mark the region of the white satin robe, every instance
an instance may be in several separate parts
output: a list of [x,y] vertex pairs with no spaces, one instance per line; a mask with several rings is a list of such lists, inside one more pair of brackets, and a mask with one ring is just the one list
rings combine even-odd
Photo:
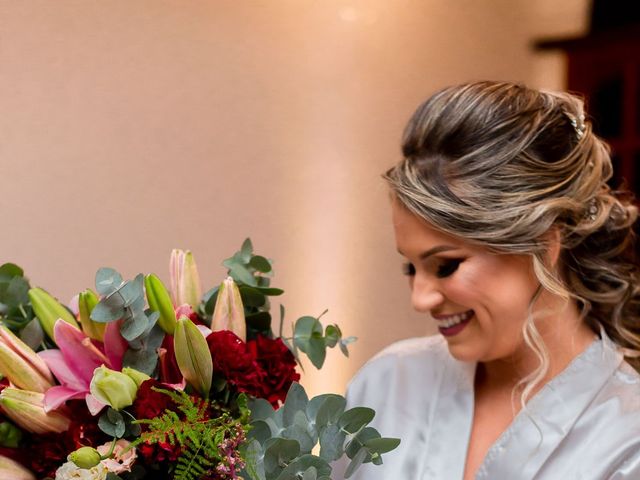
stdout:
[[[640,480],[640,376],[623,358],[612,341],[602,334],[602,339],[597,339],[562,372],[539,391],[528,403],[528,412],[521,411],[489,450],[476,475],[476,480],[623,480]],[[473,387],[476,364],[459,362],[450,355],[443,337],[439,335],[402,341],[387,348],[367,363],[352,380],[347,395],[349,405],[371,406],[377,412],[372,424],[383,436],[400,437],[403,443],[395,450],[383,455],[384,465],[364,464],[350,479],[359,480],[462,480],[472,422],[474,396]],[[337,464],[332,475],[333,480],[343,479],[344,464]]]

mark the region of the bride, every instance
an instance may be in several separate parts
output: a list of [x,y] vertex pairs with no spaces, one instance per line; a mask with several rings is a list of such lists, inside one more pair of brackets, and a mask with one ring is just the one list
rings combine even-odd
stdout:
[[367,405],[378,411],[376,428],[403,441],[397,450],[386,455],[382,467],[362,466],[353,478],[358,480],[427,479],[450,480],[495,479],[499,480],[640,479],[640,297],[632,227],[638,211],[625,194],[611,191],[606,182],[613,174],[607,146],[595,136],[585,119],[582,101],[570,94],[543,92],[510,83],[480,82],[443,89],[419,107],[406,128],[403,143],[404,158],[384,175],[391,189],[391,208],[398,250],[407,260],[403,271],[409,278],[413,307],[437,323],[439,335],[396,342],[369,361],[349,384],[348,402]]

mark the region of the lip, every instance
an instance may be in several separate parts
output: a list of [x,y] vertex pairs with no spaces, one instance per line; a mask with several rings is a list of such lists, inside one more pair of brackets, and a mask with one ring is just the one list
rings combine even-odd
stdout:
[[472,311],[471,309],[463,312],[458,312],[447,314],[438,314],[440,315],[433,314],[431,315],[434,319],[439,321],[446,320],[447,320],[457,315],[461,315],[469,313],[474,314],[473,309]]
[[[447,327],[439,326],[438,329],[441,334],[446,337],[451,337],[456,335],[460,333],[470,322],[474,317],[475,313],[471,310],[463,313],[472,312],[468,319],[451,327]],[[458,314],[453,314],[451,315],[444,315],[434,316],[435,319],[444,320],[450,318],[454,315],[460,315]]]

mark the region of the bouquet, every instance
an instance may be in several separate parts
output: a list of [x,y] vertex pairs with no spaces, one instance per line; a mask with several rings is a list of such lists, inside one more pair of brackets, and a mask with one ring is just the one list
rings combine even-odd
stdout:
[[0,479],[52,479],[133,480],[144,479],[211,480],[331,480],[331,463],[346,455],[350,460],[346,478],[365,462],[382,463],[382,454],[394,449],[400,440],[383,437],[369,425],[376,412],[363,406],[347,409],[344,397],[330,393],[309,399],[299,380],[300,355],[305,355],[318,370],[323,365],[327,349],[338,346],[346,356],[353,337],[344,338],[338,325],[323,326],[319,317],[303,316],[292,323],[292,337],[283,336],[285,309],[280,304],[278,328],[274,333],[270,299],[284,292],[271,286],[272,261],[255,253],[248,238],[237,253],[223,262],[229,275],[220,285],[202,294],[200,279],[192,253],[175,249],[171,255],[169,289],[153,273],[126,280],[112,268],[101,268],[96,275],[96,290],[85,289],[66,307],[44,290],[30,285],[21,268],[8,262],[0,267]]

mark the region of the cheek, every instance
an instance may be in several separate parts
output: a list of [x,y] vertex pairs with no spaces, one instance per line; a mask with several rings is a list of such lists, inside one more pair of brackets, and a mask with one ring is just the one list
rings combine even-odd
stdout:
[[470,260],[463,265],[447,285],[448,295],[452,300],[472,308],[482,306],[494,314],[505,312],[515,315],[525,313],[535,290],[535,282],[527,272],[527,264],[522,265],[509,263],[505,264],[491,257]]

